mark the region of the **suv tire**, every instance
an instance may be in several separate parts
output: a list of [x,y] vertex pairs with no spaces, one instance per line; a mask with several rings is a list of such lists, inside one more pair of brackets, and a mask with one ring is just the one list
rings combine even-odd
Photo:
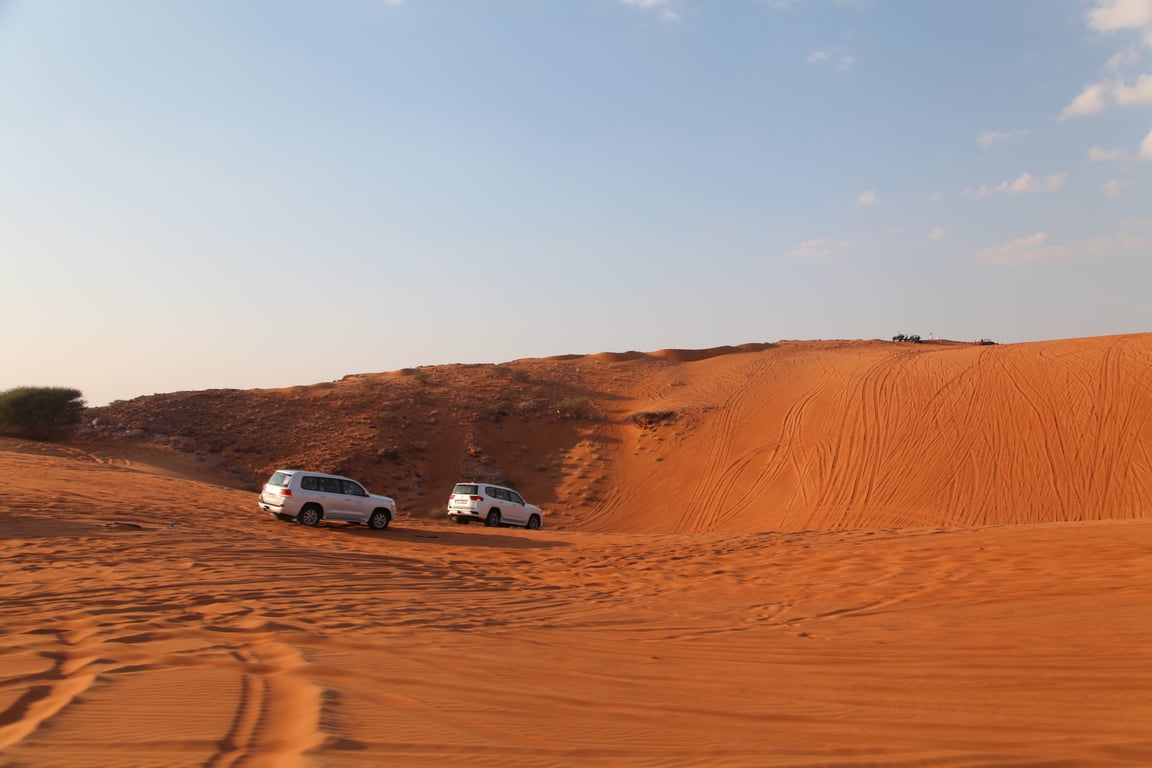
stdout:
[[313,505],[306,505],[300,512],[297,518],[297,522],[308,527],[316,527],[322,516],[322,512],[319,506]]
[[501,523],[501,516],[499,511],[495,510],[491,510],[485,519],[485,525],[489,527],[499,527]]

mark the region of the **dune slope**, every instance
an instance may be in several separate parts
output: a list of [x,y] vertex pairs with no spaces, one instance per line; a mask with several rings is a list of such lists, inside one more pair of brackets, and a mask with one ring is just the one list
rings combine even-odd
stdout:
[[647,379],[646,388],[627,405],[634,410],[683,414],[683,419],[645,430],[628,425],[603,433],[621,444],[611,496],[585,519],[591,529],[688,531],[833,530],[945,525],[954,526],[1138,518],[1152,513],[1152,335],[1007,346],[854,344],[817,346],[810,344],[692,362]]
[[696,351],[670,350],[524,360],[501,365],[439,366],[392,373],[355,375],[333,383],[288,389],[183,393],[142,398],[94,412],[105,427],[87,432],[90,450],[122,454],[126,446],[161,445],[229,471],[227,481],[254,490],[276,467],[293,466],[350,474],[398,500],[401,510],[420,516],[441,514],[452,484],[460,479],[505,481],[548,510],[550,526],[573,530],[655,532],[847,530],[926,526],[965,526],[1149,517],[1152,487],[1152,333],[1002,346],[949,343],[904,344],[858,341],[753,344]]

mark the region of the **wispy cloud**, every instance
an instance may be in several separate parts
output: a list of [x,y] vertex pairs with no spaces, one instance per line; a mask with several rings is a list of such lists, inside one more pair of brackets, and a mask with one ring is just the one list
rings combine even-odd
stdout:
[[1125,29],[1138,29],[1143,27],[1152,26],[1152,4],[1144,0],[1097,0],[1089,13],[1089,27],[1097,31],[1106,32],[1113,32]]
[[807,63],[817,65],[829,63],[838,71],[848,71],[854,68],[856,61],[855,57],[841,46],[816,49],[810,52],[806,58]]
[[[849,8],[857,10],[867,10],[872,9],[875,5],[875,0],[833,0],[834,4],[840,7]],[[761,4],[779,10],[787,10],[796,6],[804,4],[808,0],[760,0]]]
[[1060,119],[1065,120],[1072,117],[1089,115],[1098,113],[1106,109],[1111,99],[1115,83],[1097,82],[1088,85],[1066,106],[1061,114]]
[[805,240],[791,251],[790,255],[794,258],[816,261],[827,261],[851,248],[854,244],[854,240],[824,238]]
[[929,238],[934,241],[942,240],[947,235],[947,229],[943,227],[934,227],[929,234]]
[[1139,73],[1130,85],[1124,70],[1139,64],[1142,59],[1139,46],[1152,47],[1152,0],[1095,0],[1088,12],[1088,26],[1095,31],[1110,34],[1126,31],[1140,32],[1139,42],[1130,45],[1109,58],[1100,77],[1095,81],[1085,85],[1081,91],[1062,111],[1059,120],[1065,120],[1075,117],[1097,114],[1112,106],[1123,108],[1152,103],[1152,73]]
[[1116,253],[1121,248],[1138,247],[1133,239],[1119,240],[1112,238],[1101,238],[1084,241],[1070,245],[1051,244],[1048,233],[1040,232],[1028,236],[996,244],[976,251],[975,257],[985,263],[1004,266],[1069,261],[1082,261],[1106,258]]
[[1053,247],[1048,244],[1048,233],[1041,232],[1017,239],[996,244],[976,251],[976,257],[981,261],[992,264],[1015,264],[1054,260],[1057,254]]
[[1128,153],[1126,149],[1122,147],[1109,148],[1095,147],[1089,149],[1088,155],[1090,160],[1094,162],[1121,162],[1127,159]]
[[876,190],[866,190],[857,196],[856,203],[861,206],[868,206],[876,204],[878,201],[878,196]]
[[993,196],[1012,196],[1056,191],[1065,185],[1068,177],[1067,172],[1054,173],[1044,177],[1035,176],[1027,171],[1014,179],[1003,181],[992,187],[982,186],[977,189],[965,189],[964,196],[972,198],[981,199]]
[[1101,194],[1108,199],[1119,199],[1130,189],[1135,185],[1130,181],[1123,181],[1116,179],[1112,179],[1103,185],[1101,189]]
[[1137,78],[1134,85],[1129,86],[1122,82],[1117,82],[1114,86],[1113,95],[1117,106],[1125,107],[1152,103],[1152,74],[1144,74]]
[[625,5],[636,7],[646,10],[654,11],[658,12],[662,20],[668,22],[677,22],[681,20],[680,14],[673,6],[671,0],[620,0]]
[[977,143],[981,146],[986,148],[994,144],[1013,141],[1025,138],[1028,134],[1027,130],[1015,129],[1008,131],[987,131],[981,134],[977,139]]
[[1140,148],[1140,156],[1145,159],[1152,160],[1152,131],[1150,131],[1143,141]]

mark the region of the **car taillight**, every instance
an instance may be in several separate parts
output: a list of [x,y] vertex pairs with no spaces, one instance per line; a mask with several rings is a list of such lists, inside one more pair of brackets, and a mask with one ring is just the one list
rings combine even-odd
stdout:
[[483,497],[481,496],[474,495],[469,497],[471,501],[483,501]]
[[282,488],[278,490],[279,495],[286,497],[291,497],[292,493],[290,489]]

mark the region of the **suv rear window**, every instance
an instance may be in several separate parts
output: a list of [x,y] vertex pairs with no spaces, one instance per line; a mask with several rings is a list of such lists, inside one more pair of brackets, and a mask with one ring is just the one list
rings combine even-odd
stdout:
[[457,484],[453,491],[454,494],[469,495],[478,495],[478,486],[473,484]]
[[280,487],[285,487],[287,486],[292,475],[288,473],[276,471],[272,476],[268,482],[268,484]]

